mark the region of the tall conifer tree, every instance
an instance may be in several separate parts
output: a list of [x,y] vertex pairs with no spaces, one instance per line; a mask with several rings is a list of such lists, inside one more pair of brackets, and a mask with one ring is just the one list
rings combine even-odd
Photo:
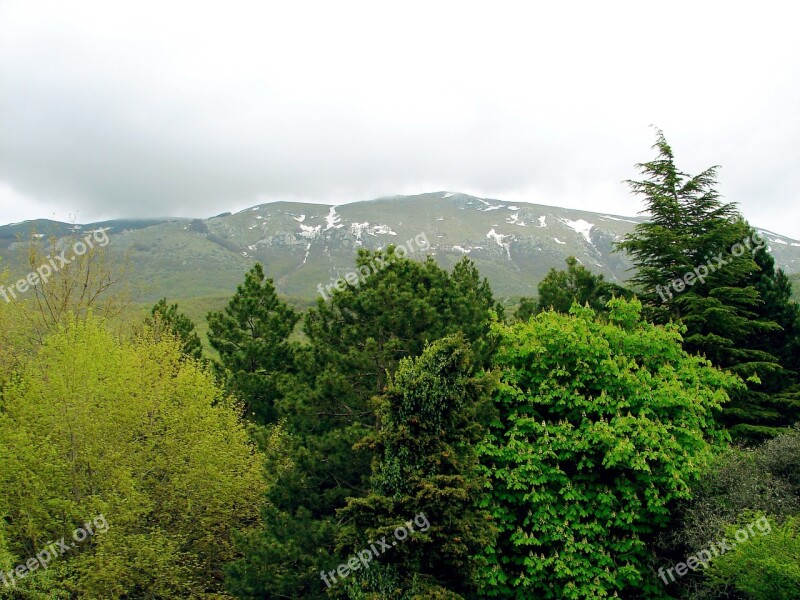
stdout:
[[749,390],[736,395],[722,417],[737,436],[751,440],[777,433],[780,427],[791,423],[799,414],[789,406],[776,411],[761,388],[761,380],[783,371],[773,350],[758,342],[781,330],[773,316],[763,313],[764,300],[755,282],[761,267],[756,263],[755,254],[763,242],[742,217],[733,204],[723,202],[715,188],[717,167],[712,167],[693,177],[677,169],[672,149],[659,129],[654,147],[659,153],[654,160],[637,165],[645,179],[628,182],[634,193],[643,197],[649,221],[641,224],[618,245],[618,249],[628,251],[637,270],[633,280],[646,307],[646,315],[657,324],[679,319],[685,326],[684,345],[688,351],[704,355],[716,365],[730,370],[748,380]]

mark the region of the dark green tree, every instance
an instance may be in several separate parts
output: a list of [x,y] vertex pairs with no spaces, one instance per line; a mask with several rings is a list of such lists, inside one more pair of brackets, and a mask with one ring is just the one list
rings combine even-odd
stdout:
[[521,297],[514,315],[514,319],[518,321],[526,321],[530,319],[530,317],[538,313],[538,302],[535,298],[525,297]]
[[162,298],[153,306],[150,316],[145,319],[145,323],[158,331],[165,330],[175,337],[180,341],[183,354],[199,361],[202,357],[202,343],[195,330],[195,326],[191,319],[178,311],[177,303],[168,305],[166,298]]
[[[488,511],[480,505],[487,481],[479,466],[475,444],[483,438],[487,402],[493,379],[475,374],[470,350],[460,334],[434,342],[418,358],[402,360],[387,392],[377,399],[380,428],[362,440],[360,445],[374,453],[370,494],[360,498],[349,498],[347,506],[337,512],[347,525],[338,533],[341,549],[345,555],[355,555],[375,540],[385,538],[392,541],[393,547],[375,559],[368,569],[354,571],[350,578],[340,583],[341,596],[379,600],[386,598],[475,598],[478,591],[476,577],[479,562],[474,557],[494,540],[494,530]],[[417,526],[427,524],[427,528],[411,533],[406,540],[396,541],[396,528],[418,515]]]
[[210,312],[207,317],[209,325],[209,342],[219,353],[218,369],[227,384],[227,389],[245,404],[245,415],[257,423],[266,424],[274,422],[276,417],[275,402],[282,397],[281,384],[287,374],[293,372],[295,363],[294,349],[289,339],[300,317],[295,310],[278,298],[272,279],[265,278],[263,267],[257,263],[245,276],[245,282],[238,286],[236,292],[226,307],[221,312]]
[[657,324],[677,320],[685,324],[684,346],[688,351],[706,356],[714,365],[729,369],[748,381],[749,389],[737,392],[722,417],[737,437],[752,440],[781,431],[780,427],[792,422],[794,415],[778,415],[759,388],[762,379],[782,371],[777,356],[759,346],[758,340],[780,329],[771,316],[758,314],[764,301],[752,278],[760,269],[753,256],[761,242],[733,204],[723,203],[715,188],[717,167],[712,167],[692,177],[676,168],[673,153],[662,132],[658,131],[655,147],[659,155],[652,161],[637,165],[645,179],[628,182],[634,193],[643,197],[650,220],[637,226],[616,248],[629,253],[636,269],[633,281],[645,305],[645,314]]
[[754,342],[760,343],[760,349],[774,353],[785,370],[780,379],[774,382],[777,389],[783,389],[791,384],[800,384],[800,305],[792,299],[792,284],[783,270],[775,267],[775,260],[765,245],[756,251],[754,259],[760,270],[752,274],[752,282],[763,302],[756,311],[760,318],[773,320],[781,327]]
[[605,312],[605,305],[612,297],[617,296],[630,297],[631,293],[620,286],[605,281],[603,275],[596,275],[587,269],[574,257],[570,256],[566,259],[567,267],[566,271],[553,268],[538,285],[538,311],[552,309],[558,312],[567,313],[575,301],[582,306],[588,305],[597,312]]
[[279,414],[296,443],[291,450],[294,467],[282,477],[269,496],[271,509],[264,513],[264,531],[241,542],[245,558],[232,567],[230,592],[241,598],[325,598],[319,574],[322,569],[341,561],[336,552],[337,509],[344,507],[348,498],[369,493],[371,454],[366,451],[354,452],[353,446],[380,425],[372,398],[384,393],[402,359],[420,355],[428,343],[462,331],[467,342],[476,346],[478,366],[488,365],[491,347],[485,339],[490,327],[491,313],[503,313],[486,282],[479,279],[473,266],[467,260],[450,274],[431,258],[422,262],[399,257],[392,246],[379,251],[359,250],[355,265],[363,277],[355,283],[348,282],[343,291],[337,291],[306,314],[303,327],[307,341],[297,353],[297,373],[277,406]]

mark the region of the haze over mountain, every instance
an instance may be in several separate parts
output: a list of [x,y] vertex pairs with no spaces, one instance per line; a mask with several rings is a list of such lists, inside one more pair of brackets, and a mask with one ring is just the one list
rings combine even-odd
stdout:
[[[261,261],[281,292],[305,300],[318,295],[317,284],[324,285],[352,270],[357,248],[375,249],[405,243],[424,233],[431,246],[427,253],[449,268],[465,255],[473,260],[499,296],[535,295],[537,285],[551,267],[564,268],[566,257],[573,255],[588,268],[614,282],[628,279],[630,264],[625,255],[613,252],[613,244],[644,219],[477,197],[459,193],[442,191],[414,196],[394,196],[342,205],[278,202],[251,207],[234,214],[228,213],[207,219],[163,218],[144,220],[115,220],[79,225],[43,220],[0,226],[0,256],[21,272],[19,246],[33,229],[41,235],[59,235],[105,228],[111,237],[110,248],[118,254],[128,253],[134,266],[133,281],[143,285],[144,300],[230,294],[254,261]],[[778,265],[791,274],[800,273],[800,241],[763,229]],[[413,257],[421,259],[426,255],[412,242]]]

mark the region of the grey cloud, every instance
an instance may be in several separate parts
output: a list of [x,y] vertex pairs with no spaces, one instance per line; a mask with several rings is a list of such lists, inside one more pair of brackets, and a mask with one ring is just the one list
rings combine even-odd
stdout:
[[[737,201],[751,222],[800,239],[800,173],[799,77],[796,58],[778,52],[781,36],[768,32],[753,41],[744,34],[752,18],[744,14],[727,25],[742,34],[715,44],[720,70],[708,72],[705,89],[688,60],[701,64],[712,54],[708,48],[676,48],[674,70],[695,83],[662,87],[657,72],[647,71],[653,50],[640,47],[647,40],[640,34],[610,39],[601,26],[576,20],[568,29],[541,27],[536,36],[524,37],[527,20],[502,20],[508,30],[484,28],[486,15],[477,15],[456,36],[447,26],[450,13],[428,15],[422,40],[398,28],[364,33],[356,21],[310,24],[314,31],[291,31],[280,37],[281,21],[246,23],[216,28],[216,15],[201,27],[164,14],[164,33],[104,7],[97,23],[89,22],[97,7],[64,10],[40,21],[25,13],[25,3],[8,2],[0,13],[0,183],[35,202],[30,208],[9,210],[33,218],[54,203],[85,218],[164,215],[205,216],[269,200],[355,201],[381,195],[442,189],[631,215],[642,208],[621,181],[637,175],[633,163],[651,159],[652,122],[664,129],[683,168],[692,171],[721,163],[720,187],[728,200]],[[635,16],[614,29],[636,31]],[[694,27],[714,24],[714,14],[703,15]],[[737,39],[750,39],[743,50]]]

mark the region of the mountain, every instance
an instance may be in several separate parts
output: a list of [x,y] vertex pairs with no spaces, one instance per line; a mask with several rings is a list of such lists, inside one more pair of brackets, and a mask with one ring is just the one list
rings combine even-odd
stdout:
[[[411,242],[412,257],[424,257],[415,239],[428,239],[430,255],[448,269],[466,254],[473,260],[499,296],[535,295],[537,285],[551,267],[564,268],[566,256],[573,255],[586,267],[612,281],[623,282],[629,277],[630,261],[622,254],[613,252],[613,244],[645,219],[517,202],[513,203],[449,192],[440,192],[409,196],[394,196],[342,205],[278,202],[256,206],[234,214],[226,213],[207,219],[165,218],[146,220],[116,220],[78,225],[43,220],[0,226],[0,257],[22,276],[27,269],[20,264],[19,241],[34,229],[41,236],[86,232],[106,228],[111,240],[109,247],[119,254],[131,257],[135,281],[143,286],[144,302],[166,296],[173,299],[230,294],[254,261],[261,261],[282,293],[302,300],[315,298],[319,284],[323,286],[353,270],[355,251],[360,247],[372,249]],[[800,242],[762,229],[778,264],[791,274],[800,273]]]

